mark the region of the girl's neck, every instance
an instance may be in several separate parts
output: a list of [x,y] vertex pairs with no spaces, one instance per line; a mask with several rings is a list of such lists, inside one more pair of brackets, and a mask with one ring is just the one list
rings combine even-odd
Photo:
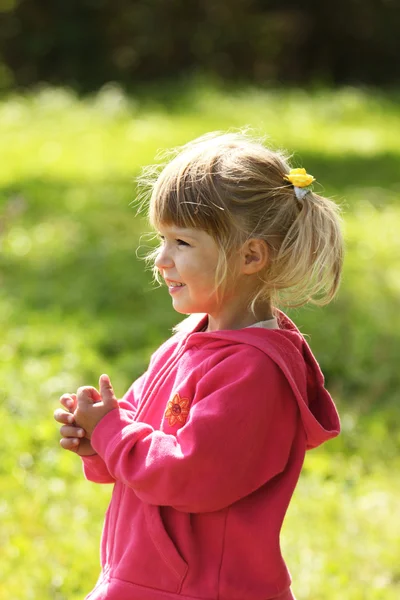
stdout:
[[274,317],[273,311],[271,306],[264,306],[262,311],[260,308],[255,310],[255,314],[249,310],[243,311],[239,313],[230,314],[225,313],[222,315],[215,316],[208,314],[208,322],[207,331],[230,330],[235,330],[244,328],[252,325],[258,322],[268,320]]

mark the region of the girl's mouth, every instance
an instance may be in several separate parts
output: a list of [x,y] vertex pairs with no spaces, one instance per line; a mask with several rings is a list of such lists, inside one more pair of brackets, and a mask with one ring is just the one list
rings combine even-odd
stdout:
[[177,282],[168,282],[168,290],[170,294],[174,294],[179,292],[184,286],[185,288],[185,284]]

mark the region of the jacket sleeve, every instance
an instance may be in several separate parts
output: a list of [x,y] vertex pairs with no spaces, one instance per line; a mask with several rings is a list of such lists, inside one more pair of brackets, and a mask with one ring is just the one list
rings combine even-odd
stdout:
[[111,476],[131,487],[143,502],[158,505],[167,505],[186,512],[205,512],[219,510],[246,496],[283,471],[288,460],[298,421],[298,407],[288,382],[276,364],[258,349],[246,347],[246,351],[239,352],[208,368],[198,383],[187,423],[174,435],[153,429],[150,425],[134,421],[134,414],[122,408],[114,409],[99,422],[92,435],[92,445],[104,461]]
[[[115,478],[110,473],[103,459],[97,454],[90,456],[82,457],[83,470],[85,478],[90,481],[97,483],[115,483]],[[130,414],[135,414],[137,410],[139,400],[146,374],[146,372],[134,382],[124,396],[119,402],[120,408],[130,412]]]

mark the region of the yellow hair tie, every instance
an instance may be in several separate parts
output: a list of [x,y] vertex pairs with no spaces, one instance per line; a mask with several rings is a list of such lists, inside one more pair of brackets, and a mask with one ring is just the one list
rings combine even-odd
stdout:
[[284,180],[289,181],[294,187],[295,194],[298,200],[302,200],[307,193],[311,190],[310,185],[316,180],[312,175],[308,174],[304,168],[296,168],[290,170],[289,174],[284,176]]

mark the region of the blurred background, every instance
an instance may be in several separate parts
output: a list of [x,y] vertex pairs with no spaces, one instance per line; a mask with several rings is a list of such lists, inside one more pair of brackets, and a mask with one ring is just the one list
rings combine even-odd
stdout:
[[84,384],[97,385],[99,374],[108,372],[119,397],[146,367],[150,355],[179,320],[164,289],[154,289],[141,257],[153,242],[145,219],[136,213],[136,180],[141,168],[155,161],[158,151],[176,146],[208,131],[250,127],[273,147],[288,149],[294,166],[303,166],[318,179],[317,190],[337,201],[343,208],[347,254],[341,291],[333,304],[321,309],[307,307],[289,313],[309,340],[340,410],[343,431],[339,438],[309,453],[282,532],[282,543],[298,600],[397,600],[400,596],[399,430],[400,350],[400,41],[400,4],[395,0],[340,0],[333,5],[314,1],[207,0],[188,2],[181,0],[79,0],[0,0],[0,416],[3,428],[0,444],[0,597],[22,600],[81,600],[98,578],[100,529],[112,488],[84,482],[78,457],[60,449],[58,430],[52,416],[60,395]]

